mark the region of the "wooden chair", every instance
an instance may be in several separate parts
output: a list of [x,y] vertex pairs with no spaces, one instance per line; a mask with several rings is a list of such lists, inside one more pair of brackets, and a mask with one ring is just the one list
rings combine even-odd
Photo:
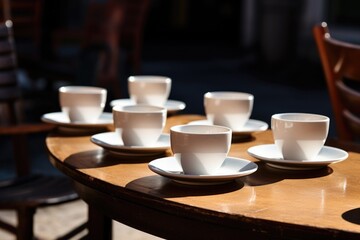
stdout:
[[338,139],[342,141],[356,141],[360,139],[360,61],[360,46],[342,41],[332,38],[326,23],[322,23],[322,24],[314,26],[313,31],[314,36],[317,46],[323,68],[334,114]]
[[[118,5],[111,2],[99,2],[90,0],[86,10],[84,22],[80,29],[56,29],[52,34],[51,52],[55,53],[51,59],[43,59],[37,60],[32,63],[32,69],[36,70],[30,75],[34,78],[44,78],[49,84],[47,89],[52,90],[51,84],[60,81],[68,84],[81,85],[94,85],[103,87],[108,89],[109,93],[118,98],[120,97],[120,82],[118,77],[119,43],[119,36],[118,32],[122,24],[124,9]],[[79,49],[69,56],[63,56],[59,53],[67,46],[71,46]]]
[[[150,0],[109,0],[105,5],[105,12],[108,16],[112,16],[117,10],[116,15],[122,24],[118,24],[118,29],[113,29],[112,32],[116,36],[104,35],[102,37],[108,40],[110,36],[114,41],[116,37],[116,49],[119,51],[126,51],[126,62],[130,65],[132,73],[136,74],[140,73],[141,65],[141,59],[145,21],[150,5]],[[83,37],[89,35],[89,30],[96,34],[96,29],[89,29],[88,27],[93,24],[94,19],[98,20],[98,25],[100,19],[105,19],[98,16],[104,4],[100,4],[90,0],[86,18],[84,22],[84,27],[81,29],[58,29],[54,34],[54,48],[61,46],[61,42],[64,42],[64,39],[69,38],[76,39],[84,45]],[[111,42],[110,46],[115,46],[113,40],[107,41]],[[114,23],[115,18],[111,19],[110,20]],[[89,38],[84,38],[88,42]],[[121,18],[118,17],[121,13]]]
[[[0,132],[0,137],[11,140],[13,145],[13,153],[16,169],[16,173],[14,179],[4,180],[0,181],[0,209],[7,209],[16,210],[18,225],[14,226],[1,220],[0,227],[16,235],[17,239],[33,239],[34,235],[33,231],[34,215],[38,207],[64,203],[78,199],[78,195],[74,192],[72,183],[67,177],[59,175],[51,175],[31,174],[30,157],[27,152],[27,138],[30,134],[45,133],[53,129],[52,125],[37,123],[23,123],[24,117],[21,113],[21,93],[17,84],[17,64],[15,52],[15,46],[12,33],[12,21],[8,21],[0,24],[0,105],[2,110]],[[85,224],[64,236],[65,240],[78,233],[85,228]]]
[[139,74],[141,70],[141,60],[143,40],[143,36],[144,32],[145,22],[150,6],[150,0],[112,0],[124,6],[125,12],[124,21],[122,25],[122,29],[119,31],[120,35],[120,47],[128,51],[128,55],[127,60],[129,65],[131,65],[131,70],[133,74]]
[[35,58],[39,58],[41,53],[42,37],[42,29],[41,25],[42,17],[42,0],[2,0],[2,4],[0,4],[0,13],[2,21],[11,20],[14,25],[13,30],[17,48],[17,58],[18,64],[23,62],[25,64]]

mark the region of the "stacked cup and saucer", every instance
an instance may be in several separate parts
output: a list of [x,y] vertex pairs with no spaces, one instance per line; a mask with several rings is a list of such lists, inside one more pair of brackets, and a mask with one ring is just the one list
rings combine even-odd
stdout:
[[211,125],[187,125],[174,126],[170,128],[171,149],[173,153],[173,156],[156,159],[152,161],[148,164],[150,170],[162,176],[170,179],[178,183],[190,185],[215,185],[227,183],[233,181],[238,178],[251,174],[257,170],[257,164],[247,160],[228,156],[231,145],[232,129],[223,126]]
[[171,78],[166,76],[146,75],[140,75],[136,76],[130,76],[128,79],[128,90],[130,98],[111,100],[110,104],[112,107],[117,106],[123,106],[136,104],[140,103],[144,103],[154,105],[160,105],[166,108],[168,115],[172,114],[185,109],[186,105],[184,102],[175,100],[168,99],[170,93],[172,82]]
[[220,91],[208,92],[204,94],[203,102],[207,120],[199,120],[190,122],[191,125],[219,125],[228,127],[232,129],[233,140],[244,139],[250,138],[252,133],[264,131],[268,129],[268,124],[262,121],[251,119],[250,118],[252,112],[254,101],[254,97],[252,94],[243,92]]
[[169,134],[162,133],[166,123],[168,110],[165,106],[168,98],[171,86],[171,79],[166,77],[159,77],[144,76],[133,79],[133,77],[129,77],[129,93],[133,101],[120,104],[115,104],[112,109],[113,120],[115,129],[115,132],[107,132],[96,134],[91,137],[91,141],[109,151],[109,152],[118,156],[129,157],[149,156],[150,157],[162,155],[170,148],[170,139]]
[[348,153],[341,149],[328,146],[324,146],[328,133],[330,121],[328,117],[323,115],[306,113],[281,113],[272,115],[271,122],[271,126],[274,140],[274,144],[268,144],[253,146],[248,149],[248,154],[264,162],[268,165],[275,168],[289,170],[309,170],[323,168],[329,165],[343,161],[348,157]]
[[64,86],[59,88],[59,99],[61,110],[61,112],[53,112],[42,115],[41,121],[57,125],[61,131],[71,133],[87,132],[92,131],[98,132],[112,126],[113,122],[112,113],[103,112],[106,102],[107,94],[107,90],[99,87],[85,86]]

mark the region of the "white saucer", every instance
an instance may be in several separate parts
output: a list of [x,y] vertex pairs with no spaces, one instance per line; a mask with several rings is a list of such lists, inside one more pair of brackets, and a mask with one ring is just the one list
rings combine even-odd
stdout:
[[[256,132],[264,131],[268,129],[268,124],[265,122],[257,120],[251,119],[249,119],[245,124],[242,129],[239,130],[233,129],[233,135],[247,135]],[[210,125],[211,123],[207,120],[196,120],[198,121],[193,121],[188,123],[188,124],[199,125]]]
[[[165,107],[166,107],[168,112],[171,113],[172,113],[185,109],[186,105],[184,102],[172,100],[167,100],[166,104],[165,102]],[[136,104],[130,99],[115,99],[117,100],[113,100],[110,102],[110,106],[112,107],[116,105],[120,105],[122,106]]]
[[315,160],[284,160],[281,153],[280,153],[275,144],[264,144],[266,145],[261,145],[250,147],[247,151],[250,155],[264,162],[273,167],[284,169],[297,170],[301,170],[321,168],[329,165],[330,164],[336,163],[344,160],[348,157],[348,153],[345,151],[334,147],[324,146],[321,150],[318,156]]
[[195,185],[213,185],[226,183],[232,181],[237,178],[248,175],[256,171],[258,167],[256,163],[243,159],[231,157],[227,157],[218,172],[212,175],[188,175],[184,174],[180,165],[174,157],[164,157],[152,161],[147,165],[152,171],[162,176],[169,178],[173,180],[184,184]]
[[159,139],[157,143],[153,146],[124,146],[123,141],[117,133],[113,132],[106,132],[97,134],[91,136],[90,140],[95,144],[113,153],[126,156],[143,155],[149,156],[150,155],[156,155],[165,151],[170,148],[170,138],[169,134],[162,134]]
[[86,123],[70,122],[70,121],[67,115],[62,112],[52,112],[54,113],[49,113],[42,115],[41,120],[44,122],[55,124],[59,126],[71,128],[96,128],[105,127],[113,124],[113,118],[112,113],[105,113],[107,112],[102,113],[99,119],[96,123]]

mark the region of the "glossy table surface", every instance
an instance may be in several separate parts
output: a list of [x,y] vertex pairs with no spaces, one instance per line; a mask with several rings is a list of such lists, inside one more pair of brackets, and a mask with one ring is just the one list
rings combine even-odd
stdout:
[[[79,194],[85,201],[97,207],[109,217],[144,231],[166,238],[196,238],[201,237],[216,238],[220,237],[235,238],[241,235],[258,239],[360,239],[360,154],[351,151],[346,160],[321,169],[301,171],[295,170],[282,170],[271,167],[249,155],[246,150],[252,146],[273,143],[271,130],[252,134],[251,138],[233,142],[229,156],[251,160],[258,164],[258,170],[254,173],[225,184],[208,186],[195,186],[183,185],[156,174],[148,168],[148,163],[155,158],[123,158],[113,155],[90,141],[90,135],[64,135],[55,131],[47,137],[46,143],[53,165],[75,180]],[[196,115],[179,115],[168,118],[165,133],[172,126],[203,118]]]

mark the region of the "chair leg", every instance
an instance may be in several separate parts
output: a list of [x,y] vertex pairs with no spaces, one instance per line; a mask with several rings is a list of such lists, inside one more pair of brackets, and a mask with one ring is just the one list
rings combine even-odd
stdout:
[[62,236],[56,239],[57,240],[67,240],[75,236],[80,233],[87,228],[88,224],[87,222],[73,229],[69,232]]
[[7,231],[7,232],[15,235],[17,231],[17,228],[10,224],[2,220],[0,220],[0,228],[5,231]]
[[13,149],[15,161],[17,176],[25,176],[29,174],[30,172],[30,162],[28,152],[27,140],[25,135],[15,135],[17,136],[13,136],[13,145],[14,149]]
[[95,207],[89,206],[88,207],[88,215],[89,213],[88,221],[89,225],[88,226],[89,234],[86,239],[93,240],[101,239],[104,240],[111,240],[112,238],[112,219],[106,216],[101,212],[96,209]]
[[25,207],[23,208],[19,208],[17,211],[18,227],[17,236],[17,240],[33,240],[34,238],[34,220],[35,208],[29,208]]

